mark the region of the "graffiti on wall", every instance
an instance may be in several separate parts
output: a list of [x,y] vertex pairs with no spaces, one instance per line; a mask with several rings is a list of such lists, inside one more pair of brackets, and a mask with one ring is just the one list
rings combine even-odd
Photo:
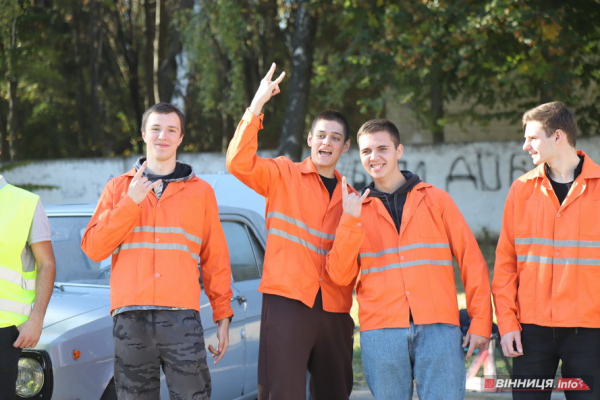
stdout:
[[[447,192],[452,193],[453,187],[457,190],[464,187],[455,184],[459,183],[465,183],[469,185],[471,190],[486,192],[497,192],[509,187],[515,179],[533,168],[530,156],[526,153],[512,153],[507,164],[499,154],[487,151],[478,151],[472,156],[460,155],[448,162],[447,172],[440,173],[439,167],[430,165],[429,167],[438,178],[443,176],[444,188]],[[371,179],[362,166],[360,160],[355,160],[340,166],[340,172],[345,175],[358,191],[370,183]],[[419,160],[413,163],[403,159],[398,161],[400,170],[408,170],[418,175],[423,181],[427,182],[428,163],[424,160]],[[435,160],[435,164],[439,165],[439,160]]]

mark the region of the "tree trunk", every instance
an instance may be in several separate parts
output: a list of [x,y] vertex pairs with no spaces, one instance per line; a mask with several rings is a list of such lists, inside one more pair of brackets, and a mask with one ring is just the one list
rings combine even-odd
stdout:
[[[97,92],[97,88],[99,81],[99,74],[100,54],[101,48],[99,30],[97,23],[97,6],[95,1],[91,1],[89,4],[89,35],[91,44],[90,65],[90,101],[91,105],[90,116],[90,127],[92,136],[93,150],[100,150],[100,129],[99,125],[100,107]],[[95,153],[96,156],[101,153]]]
[[144,5],[145,27],[144,31],[145,37],[144,70],[145,101],[144,108],[148,108],[156,103],[156,99],[154,95],[154,50],[155,28],[155,16],[156,2],[153,0],[144,0]]
[[[183,50],[183,45],[180,38],[180,31],[171,26],[171,22],[174,13],[172,9],[170,10],[164,10],[161,23],[162,25],[161,32],[163,37],[167,36],[167,40],[166,48],[160,63],[158,85],[159,83],[159,91],[162,95],[164,101],[172,102],[174,96],[183,94],[180,87],[179,93],[175,93],[179,85],[177,73],[178,70],[177,57]],[[179,12],[184,10],[193,8],[193,0],[182,0],[179,7]]]
[[7,127],[9,142],[9,157],[10,161],[15,161],[17,158],[16,143],[18,124],[17,101],[17,91],[18,79],[16,75],[15,67],[14,63],[15,59],[14,53],[16,48],[16,26],[17,18],[15,17],[12,24],[11,39],[10,53],[8,57],[9,64],[8,67],[8,101],[9,107],[8,114]]
[[434,61],[432,66],[431,77],[431,87],[430,110],[433,140],[433,143],[444,143],[445,140],[444,135],[444,126],[441,124],[444,117],[443,98],[443,78],[440,61]]
[[138,133],[141,129],[141,121],[143,113],[142,108],[142,101],[140,90],[139,63],[138,52],[138,47],[136,41],[136,36],[133,6],[132,2],[128,2],[126,10],[127,14],[126,20],[123,26],[123,38],[125,42],[124,49],[126,62],[128,69],[128,87],[138,129]]
[[298,0],[294,24],[294,29],[292,41],[292,58],[291,75],[289,83],[287,106],[280,138],[278,153],[296,161],[300,161],[302,156],[302,146],[307,110],[314,49],[314,42],[317,25],[317,17],[311,13],[309,8],[310,0]]
[[153,84],[154,98],[156,102],[160,102],[162,100],[160,95],[159,84],[160,51],[161,23],[163,3],[162,0],[156,0],[155,23],[154,29],[153,50]]
[[77,142],[78,152],[77,156],[84,156],[87,149],[85,137],[88,125],[86,124],[84,107],[85,103],[85,79],[83,74],[84,70],[82,59],[81,60],[82,49],[85,45],[82,43],[81,24],[83,20],[82,2],[76,2],[73,4],[74,8],[73,13],[75,18],[73,22],[74,26],[73,49],[73,55],[76,67],[76,91],[78,123],[77,132]]

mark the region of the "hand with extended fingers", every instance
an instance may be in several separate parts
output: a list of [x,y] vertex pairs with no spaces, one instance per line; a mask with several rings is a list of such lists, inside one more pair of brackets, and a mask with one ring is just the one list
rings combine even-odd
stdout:
[[260,85],[253,99],[250,107],[250,111],[254,113],[257,117],[259,115],[265,103],[267,103],[270,99],[272,97],[280,93],[279,82],[280,84],[286,74],[283,71],[280,75],[276,80],[272,80],[276,67],[276,63],[272,63],[271,67],[265,76],[261,81]]
[[127,194],[135,203],[139,205],[146,197],[151,190],[152,190],[162,182],[162,180],[158,180],[153,183],[146,178],[142,176],[147,164],[145,161],[138,170],[130,183],[129,188]]
[[342,179],[342,189],[343,211],[346,213],[354,217],[360,217],[361,212],[362,204],[367,197],[370,191],[370,189],[365,190],[364,195],[360,196],[355,193],[349,193],[348,191],[346,178],[345,175]]

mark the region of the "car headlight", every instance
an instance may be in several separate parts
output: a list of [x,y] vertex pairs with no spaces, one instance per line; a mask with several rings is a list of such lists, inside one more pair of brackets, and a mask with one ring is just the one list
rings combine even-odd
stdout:
[[17,399],[50,399],[53,387],[53,377],[50,359],[47,353],[43,350],[36,350],[24,349],[21,354],[18,364],[18,375],[16,385],[16,389]]
[[18,364],[18,376],[16,384],[16,389],[17,393],[20,397],[29,398],[34,396],[40,392],[44,383],[44,374],[42,366],[39,362],[32,358],[24,357],[20,357]]

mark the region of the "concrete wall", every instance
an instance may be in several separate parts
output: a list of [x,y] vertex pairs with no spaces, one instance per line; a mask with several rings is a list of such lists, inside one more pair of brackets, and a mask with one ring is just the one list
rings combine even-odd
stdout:
[[[533,167],[530,156],[521,149],[522,141],[488,142],[435,145],[405,145],[404,157],[400,162],[401,169],[408,169],[420,175],[421,179],[449,192],[476,234],[480,234],[484,228],[492,235],[499,233],[505,198],[512,181]],[[35,162],[4,173],[6,180],[14,184],[27,183],[58,186],[58,189],[37,191],[45,204],[72,202],[96,202],[104,186],[110,177],[118,175],[130,169],[137,157],[102,159],[69,159]],[[202,153],[190,154],[180,154],[180,160],[192,165],[198,174],[213,174],[225,171],[225,158],[223,154]],[[339,171],[348,177],[349,182],[360,188],[371,181],[359,162],[358,149],[352,148],[349,153],[343,155],[338,166]],[[600,138],[578,139],[578,148],[582,149],[597,162],[600,162]],[[270,156],[271,152],[262,152],[262,156]]]

